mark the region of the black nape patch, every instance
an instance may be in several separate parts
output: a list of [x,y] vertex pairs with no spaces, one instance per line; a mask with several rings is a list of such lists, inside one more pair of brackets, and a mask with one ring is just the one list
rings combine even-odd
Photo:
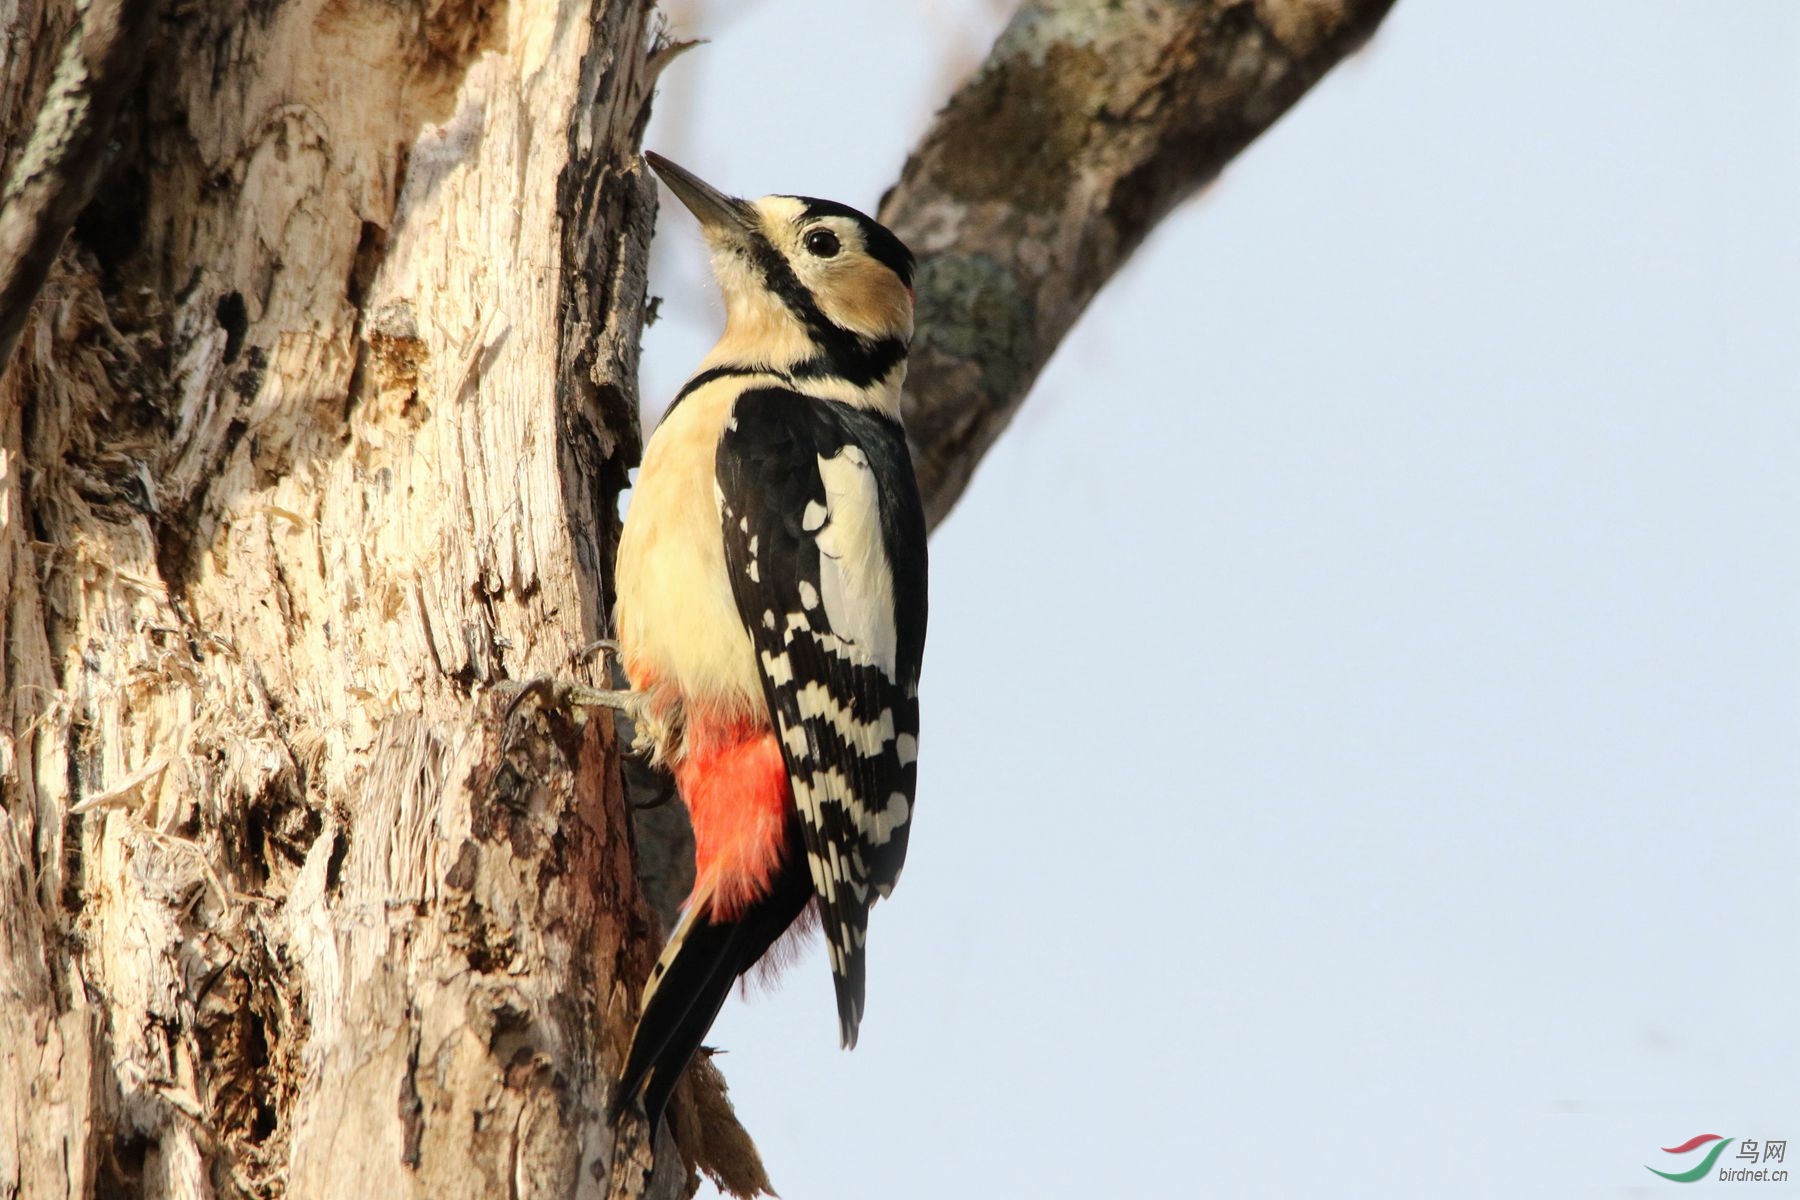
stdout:
[[847,218],[856,223],[862,232],[866,249],[871,256],[893,271],[907,288],[913,287],[914,258],[907,246],[891,231],[860,211],[838,202],[811,197],[795,196],[805,207],[804,218],[838,217]]

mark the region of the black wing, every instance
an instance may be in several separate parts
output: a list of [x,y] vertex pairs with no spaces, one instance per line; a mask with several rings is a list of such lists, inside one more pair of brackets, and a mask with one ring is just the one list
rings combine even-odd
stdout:
[[869,904],[890,892],[903,864],[916,783],[919,716],[917,688],[926,627],[926,526],[904,434],[898,422],[850,406],[767,387],[740,396],[718,448],[716,467],[727,563],[737,607],[756,648],[765,693],[782,745],[834,973],[843,1043],[853,1047],[864,1004],[864,945]]

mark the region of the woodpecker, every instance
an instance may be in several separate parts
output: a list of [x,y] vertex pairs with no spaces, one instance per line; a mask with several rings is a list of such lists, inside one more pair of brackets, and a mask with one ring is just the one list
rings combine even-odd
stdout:
[[665,158],[646,153],[648,164],[701,223],[726,310],[724,333],[675,398],[647,445],[625,522],[617,560],[617,638],[641,745],[672,771],[695,832],[695,887],[643,992],[638,1023],[611,1106],[614,1119],[641,1093],[652,1128],[735,982],[811,912],[828,946],[843,1047],[854,1047],[864,1009],[867,910],[892,891],[904,861],[916,786],[919,720],[918,686],[927,620],[926,523],[899,411],[913,312],[913,256],[893,233],[852,207],[811,197],[774,195],[752,202],[727,196]]

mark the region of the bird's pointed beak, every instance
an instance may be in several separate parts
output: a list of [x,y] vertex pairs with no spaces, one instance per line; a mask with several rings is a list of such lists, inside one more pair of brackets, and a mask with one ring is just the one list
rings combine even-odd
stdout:
[[755,230],[755,210],[748,202],[726,195],[683,168],[656,153],[645,151],[644,158],[667,187],[693,213],[709,236],[719,234],[738,235]]

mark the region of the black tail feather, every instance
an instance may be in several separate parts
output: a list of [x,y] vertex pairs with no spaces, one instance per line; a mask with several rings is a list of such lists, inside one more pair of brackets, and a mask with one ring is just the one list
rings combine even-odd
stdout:
[[712,1000],[721,1005],[735,974],[734,940],[739,928],[736,924],[715,925],[703,915],[696,915],[685,929],[678,926],[673,937],[680,940],[672,959],[657,964],[662,973],[647,995],[634,1032],[624,1068],[612,1098],[609,1115],[613,1122],[660,1066],[667,1075],[679,1075],[699,1040],[684,1050],[674,1040],[684,1030],[696,1008],[717,1012]]
[[690,1003],[664,1041],[664,1052],[652,1065],[643,1093],[644,1108],[652,1129],[663,1112],[681,1076],[691,1061],[721,1009],[740,971],[737,966],[744,927],[740,922],[717,928],[728,935],[728,942],[706,979],[698,985]]
[[813,889],[801,855],[791,853],[780,869],[769,894],[729,922],[715,923],[704,913],[694,915],[685,929],[677,926],[675,952],[646,998],[621,1075],[609,1106],[609,1120],[615,1122],[642,1089],[645,1110],[652,1129],[727,998],[734,981],[758,961],[807,906]]

